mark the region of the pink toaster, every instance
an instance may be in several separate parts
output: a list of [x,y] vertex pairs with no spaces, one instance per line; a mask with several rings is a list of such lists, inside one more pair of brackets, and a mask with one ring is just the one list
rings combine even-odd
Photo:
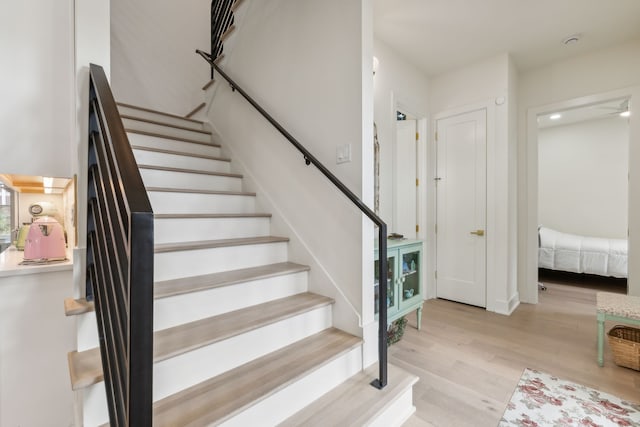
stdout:
[[24,260],[57,260],[66,258],[66,247],[63,228],[54,218],[47,216],[43,216],[38,218],[31,224],[25,241],[24,256]]

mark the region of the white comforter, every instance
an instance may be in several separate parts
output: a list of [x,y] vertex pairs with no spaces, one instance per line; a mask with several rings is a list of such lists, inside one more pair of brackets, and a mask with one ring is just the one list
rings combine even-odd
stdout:
[[622,278],[627,277],[627,239],[614,239],[587,237],[559,232],[545,227],[539,227],[539,252],[538,267],[543,268],[571,272],[592,274]]

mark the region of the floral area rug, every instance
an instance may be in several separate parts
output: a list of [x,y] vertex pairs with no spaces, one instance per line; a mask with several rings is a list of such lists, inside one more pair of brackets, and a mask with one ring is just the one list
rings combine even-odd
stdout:
[[516,426],[520,427],[551,426],[557,427],[572,426],[627,426],[640,427],[640,404],[628,402],[609,394],[577,384],[557,378],[541,372],[526,368],[519,382],[500,422],[499,427]]

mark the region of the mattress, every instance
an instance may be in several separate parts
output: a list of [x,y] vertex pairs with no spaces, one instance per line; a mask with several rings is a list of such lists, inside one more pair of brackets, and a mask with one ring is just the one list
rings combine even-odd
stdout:
[[539,227],[539,240],[538,263],[539,268],[570,272],[591,274],[621,278],[627,278],[627,252],[628,244],[626,239],[614,239],[590,237],[564,233],[544,227]]

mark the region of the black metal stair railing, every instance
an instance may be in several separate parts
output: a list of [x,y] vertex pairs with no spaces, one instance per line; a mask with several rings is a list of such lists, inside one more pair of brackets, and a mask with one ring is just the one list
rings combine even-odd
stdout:
[[120,426],[150,427],[152,423],[153,312],[153,212],[104,71],[100,66],[90,64],[87,218],[87,252],[86,289],[87,299],[94,299],[110,422],[111,427]]
[[[222,37],[233,24],[234,20],[233,5],[238,0],[213,0],[211,4],[211,54],[213,58],[217,58],[222,54],[224,49]],[[213,78],[213,68],[211,74],[211,78]]]
[[314,156],[278,122],[268,113],[235,82],[214,62],[217,56],[211,55],[200,50],[195,51],[206,60],[212,68],[212,77],[215,70],[230,84],[233,90],[238,92],[302,154],[306,165],[312,164],[341,192],[363,213],[378,227],[379,251],[379,261],[378,265],[379,283],[378,314],[379,327],[378,336],[379,378],[373,381],[372,385],[380,390],[387,385],[387,294],[386,280],[388,276],[387,259],[387,228],[386,223]]

